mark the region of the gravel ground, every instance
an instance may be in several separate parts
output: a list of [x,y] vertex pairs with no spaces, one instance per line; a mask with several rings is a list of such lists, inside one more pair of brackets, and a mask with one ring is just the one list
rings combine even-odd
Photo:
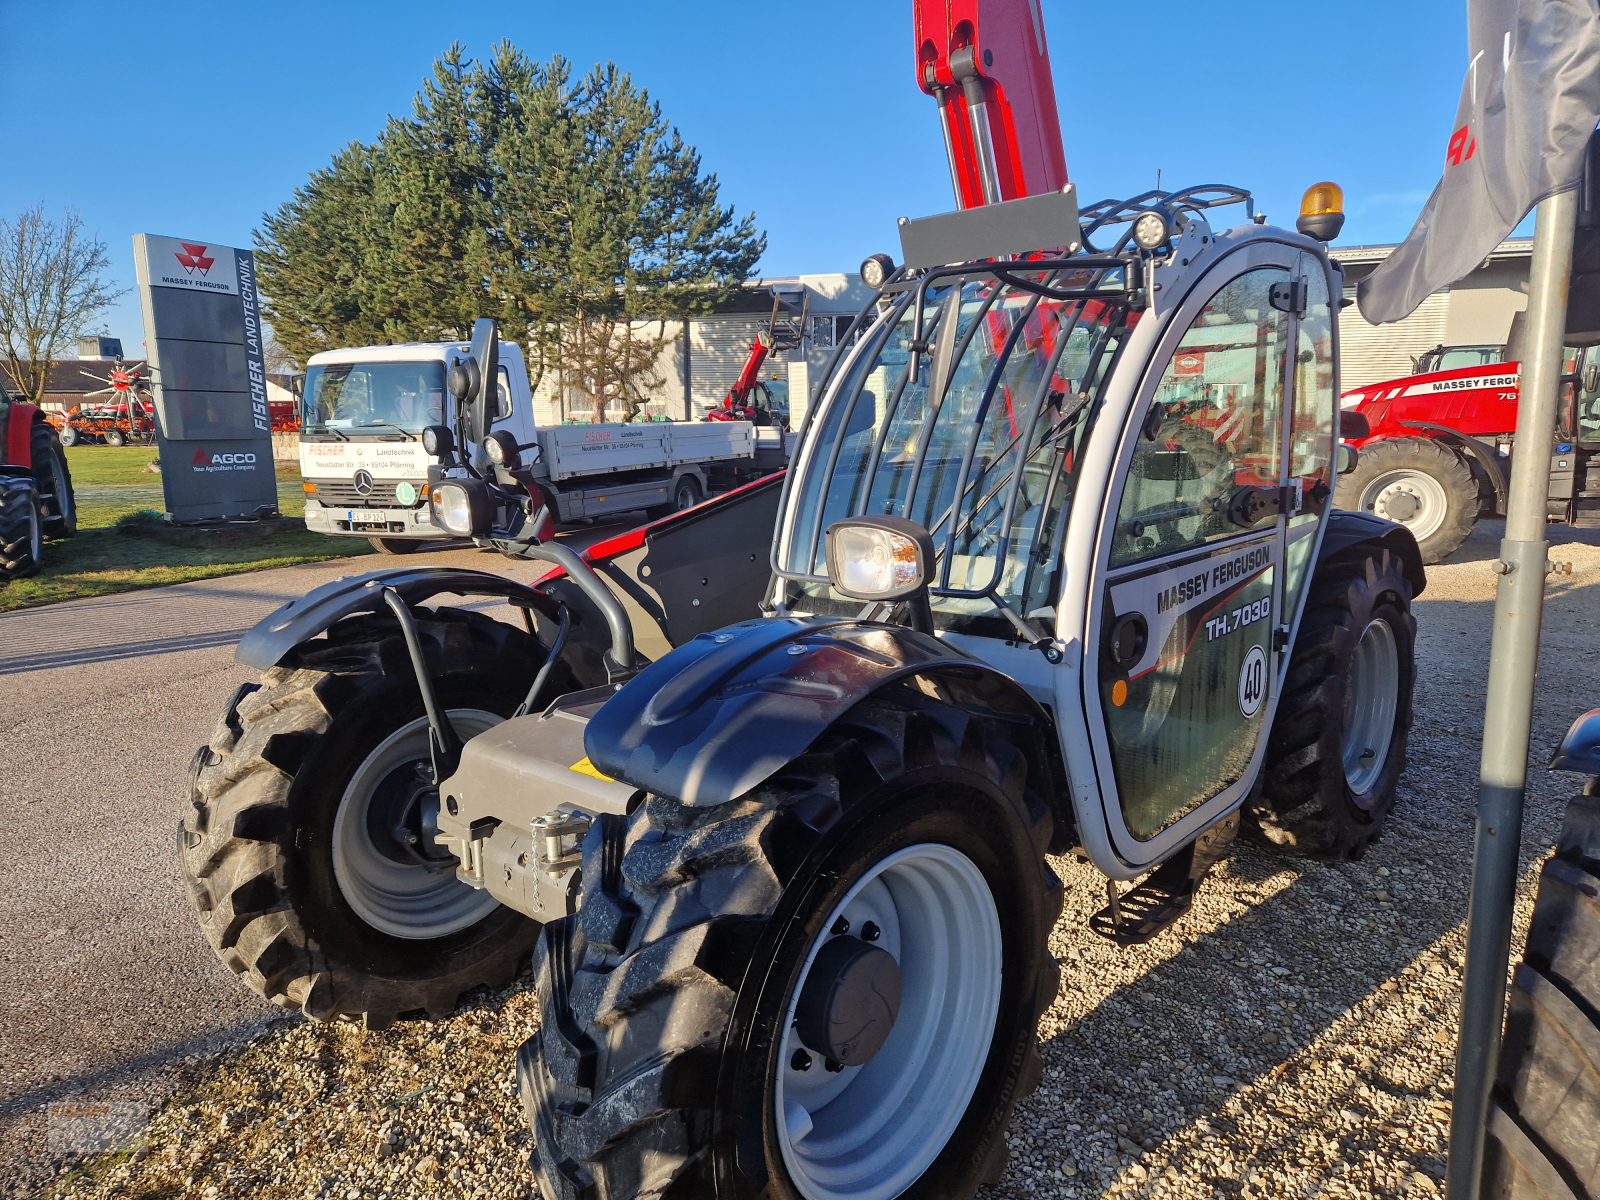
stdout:
[[[1487,645],[1491,625],[1498,523],[1486,523],[1449,563],[1430,569],[1428,591],[1418,602],[1420,675],[1410,763],[1389,835],[1360,863],[1335,867],[1296,863],[1243,847],[1213,873],[1190,916],[1144,947],[1121,951],[1088,932],[1087,916],[1103,904],[1103,882],[1088,866],[1057,861],[1070,895],[1052,944],[1063,966],[1062,993],[1041,1024],[1047,1072],[1039,1091],[1019,1108],[1011,1128],[1012,1168],[987,1197],[1271,1197],[1428,1195],[1442,1191]],[[379,1033],[285,1019],[241,1049],[190,1065],[198,1084],[160,1110],[131,1151],[64,1166],[48,1197],[219,1197],[528,1196],[537,1190],[525,1163],[530,1146],[510,1077],[513,1051],[538,1021],[526,978],[506,991],[481,997],[444,1022],[407,1024]],[[1574,564],[1550,589],[1533,755],[1539,761],[1577,712],[1600,702],[1600,650],[1594,639],[1600,536],[1551,527],[1557,558]],[[1537,771],[1531,777],[1518,921],[1526,924],[1537,868],[1553,843],[1571,780]]]

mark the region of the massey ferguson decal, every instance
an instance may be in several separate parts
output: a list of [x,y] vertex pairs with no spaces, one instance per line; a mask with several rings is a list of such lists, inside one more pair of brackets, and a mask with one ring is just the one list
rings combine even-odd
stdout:
[[209,270],[217,259],[206,256],[207,246],[181,242],[181,250],[173,253],[176,259],[191,276],[197,273],[203,277],[209,274]]
[[1278,564],[1278,544],[1276,538],[1240,548],[1221,550],[1208,557],[1111,585],[1112,606],[1116,614],[1142,613],[1149,627],[1144,655],[1127,670],[1132,680],[1186,656],[1197,644],[1204,645],[1271,617],[1271,597],[1244,594]]

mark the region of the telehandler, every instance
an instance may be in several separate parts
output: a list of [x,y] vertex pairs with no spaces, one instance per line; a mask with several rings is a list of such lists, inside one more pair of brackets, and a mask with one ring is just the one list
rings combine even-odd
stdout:
[[[940,3],[918,4],[918,79],[939,101],[960,211],[901,224],[901,262],[875,255],[863,274],[877,291],[836,347],[789,470],[579,554],[557,540],[517,440],[492,430],[485,381],[496,379],[496,328],[485,319],[447,381],[457,419],[427,430],[432,517],[450,534],[551,565],[532,587],[476,571],[403,567],[326,584],[247,633],[237,655],[265,674],[233,695],[209,744],[196,753],[179,839],[183,873],[202,928],[222,959],[263,996],[319,1019],[445,1015],[469,987],[505,982],[533,955],[542,1022],[516,1061],[543,1195],[562,1200],[761,1195],[826,1200],[969,1195],[1004,1172],[1009,1114],[1041,1078],[1036,1025],[1060,985],[1047,940],[1063,898],[1046,856],[1076,853],[1105,874],[1108,897],[1092,928],[1120,946],[1142,943],[1180,919],[1236,832],[1290,854],[1354,860],[1383,832],[1405,764],[1415,670],[1412,601],[1425,584],[1416,542],[1404,526],[1330,505],[1341,448],[1336,303],[1343,287],[1323,244],[1343,219],[1312,189],[1297,232],[1263,224],[1243,189],[1208,185],[1083,206],[1066,179],[1042,30],[1027,0],[986,0],[955,24]],[[431,600],[445,593],[505,598],[507,618]],[[1243,222],[1211,223],[1230,204]]]

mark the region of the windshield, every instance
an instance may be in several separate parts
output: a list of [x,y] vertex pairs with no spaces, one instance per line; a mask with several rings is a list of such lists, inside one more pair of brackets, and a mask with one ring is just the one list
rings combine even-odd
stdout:
[[1446,348],[1442,352],[1436,365],[1431,367],[1431,371],[1446,371],[1480,366],[1498,363],[1504,361],[1503,346],[1463,346]]
[[391,426],[418,433],[426,426],[443,423],[444,365],[438,361],[321,364],[307,369],[304,391],[304,428],[309,432],[333,429],[371,429],[378,431]]
[[927,292],[923,337],[931,349],[911,358],[915,306],[907,296],[842,379],[810,443],[785,533],[780,565],[802,585],[794,607],[811,611],[860,611],[861,603],[834,596],[824,581],[822,533],[835,520],[865,513],[907,516],[931,531],[939,558],[931,590],[938,627],[996,636],[1016,636],[1001,606],[1025,617],[1052,621],[1066,511],[1078,478],[1077,453],[1098,411],[1100,393],[1121,344],[1137,319],[1122,301],[1050,296],[988,276],[970,277]]

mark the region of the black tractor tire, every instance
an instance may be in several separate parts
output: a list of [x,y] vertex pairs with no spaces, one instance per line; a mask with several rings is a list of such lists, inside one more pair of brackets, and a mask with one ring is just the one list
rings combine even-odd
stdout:
[[31,457],[33,473],[40,495],[44,536],[52,538],[72,537],[77,531],[77,513],[70,470],[60,437],[54,427],[39,420],[33,427],[31,437]]
[[[1476,525],[1481,505],[1478,482],[1463,456],[1436,438],[1406,437],[1371,441],[1360,448],[1357,465],[1351,473],[1337,479],[1335,505],[1351,511],[1365,511],[1406,525],[1416,537],[1424,565],[1440,562],[1463,543]],[[1385,500],[1385,490],[1391,487],[1401,487],[1406,507],[1402,509],[1394,497]]]
[[[784,1072],[817,1070],[803,1082],[827,1084],[841,1063],[792,1049],[810,989],[800,986],[810,960],[832,936],[870,942],[881,932],[865,921],[853,932],[836,914],[853,887],[898,855],[963,855],[999,917],[996,932],[983,943],[993,963],[951,952],[949,958],[998,996],[991,1036],[982,1017],[964,1054],[971,1092],[947,1088],[947,1125],[901,1168],[895,1196],[964,1198],[1000,1178],[1009,1159],[1004,1134],[1013,1108],[1041,1079],[1037,1019],[1056,997],[1060,974],[1046,943],[1063,901],[1061,886],[1044,859],[1054,820],[1032,788],[1028,761],[998,723],[899,687],[859,704],[802,756],[746,796],[715,808],[690,809],[669,798],[651,797],[628,817],[604,816],[593,824],[584,843],[579,913],[545,926],[534,954],[542,1027],[518,1052],[518,1079],[537,1147],[534,1167],[547,1200],[680,1200],[732,1194],[796,1200],[802,1193],[786,1163],[790,1124],[777,1114],[777,1087],[795,1085]],[[906,1072],[954,1053],[948,1040],[917,1059],[903,1053],[925,1031],[900,1010],[906,1036],[883,1046],[886,1070]],[[884,1077],[856,1074],[843,1092],[858,1108],[880,1094],[853,1090]],[[828,1100],[816,1109],[823,1130],[829,1126]],[[908,1122],[918,1110],[904,1099],[899,1108]]]
[[369,537],[368,540],[375,550],[384,555],[406,555],[415,553],[424,548],[427,543],[421,539]]
[[[1406,763],[1415,676],[1415,622],[1410,612],[1412,591],[1399,559],[1388,551],[1357,546],[1321,562],[1314,573],[1268,741],[1260,785],[1245,804],[1241,829],[1248,839],[1290,854],[1334,861],[1358,860],[1381,834],[1394,805],[1397,785]],[[1378,746],[1355,746],[1355,740],[1385,742]]]
[[81,438],[78,430],[69,424],[63,426],[59,432],[60,443],[64,447],[71,447],[78,444]]
[[43,516],[37,483],[30,474],[0,475],[0,582],[24,578],[37,574],[41,564],[43,533]]
[[[424,708],[398,623],[386,613],[348,618],[295,649],[257,685],[243,685],[232,698],[208,745],[196,752],[190,767],[190,798],[178,831],[179,866],[202,931],[221,960],[266,1000],[320,1020],[356,1016],[375,1029],[416,1011],[440,1018],[471,988],[504,984],[525,964],[539,925],[453,878],[454,859],[428,866],[389,865],[402,850],[392,841],[369,853],[390,821],[373,807],[431,794]],[[418,612],[417,623],[440,702],[464,738],[515,711],[537,671],[543,653],[530,634],[482,614],[442,607]],[[357,908],[363,904],[399,923],[387,929]],[[436,921],[441,906],[455,917],[457,929]],[[345,805],[363,822],[340,824]],[[417,932],[435,920],[438,936]],[[433,889],[418,901],[415,888]]]
[[119,448],[125,446],[127,440],[125,436],[120,430],[113,429],[106,432],[105,437],[105,443],[109,446]]
[[1531,1200],[1555,1197],[1600,1198],[1600,996],[1600,796],[1581,796],[1570,803],[1555,855],[1544,864],[1522,962],[1516,967],[1487,1132],[1482,1196],[1496,1200]]

